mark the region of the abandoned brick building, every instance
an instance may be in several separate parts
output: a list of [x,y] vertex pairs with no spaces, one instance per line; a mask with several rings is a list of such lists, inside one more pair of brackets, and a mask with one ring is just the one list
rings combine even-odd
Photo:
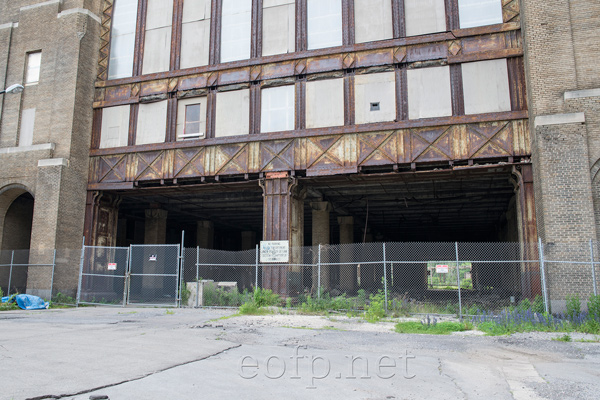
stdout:
[[[89,245],[115,246],[178,242],[184,230],[187,246],[231,250],[252,249],[260,240],[289,240],[290,246],[368,242],[538,242],[580,242],[597,238],[596,226],[600,220],[600,191],[596,174],[600,170],[599,63],[600,3],[580,0],[274,0],[152,0],[0,1],[0,83],[22,82],[34,55],[41,50],[40,83],[20,94],[1,97],[0,210],[4,232],[26,204],[33,216],[31,246],[58,246],[79,241],[83,233]],[[275,270],[267,285],[280,290],[290,270]],[[577,279],[564,278],[554,295],[577,291]],[[55,184],[57,188],[47,200],[44,186]],[[16,246],[3,234],[2,249]],[[352,289],[352,279],[338,282],[343,289]],[[64,87],[61,67],[72,81]]]

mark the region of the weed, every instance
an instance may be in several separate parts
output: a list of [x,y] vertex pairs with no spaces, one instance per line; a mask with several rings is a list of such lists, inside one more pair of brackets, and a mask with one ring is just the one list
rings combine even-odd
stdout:
[[533,302],[531,308],[534,313],[539,313],[541,314],[545,312],[545,305],[542,296],[538,295],[537,294]]
[[183,282],[180,288],[180,294],[181,304],[185,306],[186,305],[188,304],[188,301],[191,295],[191,291],[187,288],[187,284],[184,282]]
[[566,305],[567,311],[566,315],[571,319],[573,319],[577,317],[581,312],[581,303],[578,295],[574,295],[576,296],[567,296],[566,299]]
[[381,290],[374,294],[371,294],[369,298],[370,302],[365,308],[365,312],[364,317],[368,322],[376,322],[382,319],[386,315],[385,306],[385,299],[384,294]]
[[167,315],[174,315],[175,313],[175,311],[167,309],[165,311],[166,316]]
[[453,332],[460,332],[474,329],[473,326],[467,322],[443,322],[432,324],[433,323],[426,324],[428,323],[409,321],[411,322],[401,322],[396,324],[395,329],[396,333],[407,333],[428,334],[447,335]]
[[557,338],[553,338],[552,340],[557,341],[568,342],[572,342],[572,339],[570,335],[569,334],[565,334]]
[[76,303],[76,299],[70,296],[68,296],[60,292],[59,292],[54,296],[56,297],[52,298],[51,303],[62,304],[71,305],[75,305]]
[[590,318],[594,319],[599,322],[600,322],[600,295],[595,295],[597,296],[591,295],[588,301],[588,311]]
[[253,301],[258,307],[271,306],[279,305],[281,302],[279,295],[275,294],[269,289],[263,289],[256,287],[253,293]]

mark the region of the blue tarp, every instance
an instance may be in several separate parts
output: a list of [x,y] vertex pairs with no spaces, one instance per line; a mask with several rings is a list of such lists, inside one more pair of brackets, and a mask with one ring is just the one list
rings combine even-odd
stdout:
[[31,310],[46,309],[49,307],[49,303],[37,296],[30,295],[24,294],[19,294],[19,295],[7,297],[2,297],[1,301],[4,303],[8,302],[12,302],[16,301],[17,305],[22,309],[27,310]]

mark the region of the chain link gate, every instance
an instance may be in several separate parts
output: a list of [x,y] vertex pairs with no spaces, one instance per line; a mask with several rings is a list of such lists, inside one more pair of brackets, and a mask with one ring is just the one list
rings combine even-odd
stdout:
[[82,250],[80,267],[79,288],[77,298],[77,304],[85,304],[121,306],[125,305],[127,294],[127,275],[129,263],[129,247],[98,247],[84,246]]
[[129,281],[127,305],[131,304],[178,307],[178,298],[180,271],[180,245],[130,245]]

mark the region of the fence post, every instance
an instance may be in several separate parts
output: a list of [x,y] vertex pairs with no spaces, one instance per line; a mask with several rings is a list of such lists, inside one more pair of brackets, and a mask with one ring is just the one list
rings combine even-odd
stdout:
[[594,240],[590,239],[590,250],[591,258],[592,276],[593,290],[594,296],[597,296],[597,291],[596,278],[595,269],[594,254],[593,245],[593,241]]
[[546,313],[549,313],[549,309],[548,292],[545,271],[544,250],[544,246],[540,237],[538,240],[538,248],[540,263],[541,278],[542,284],[542,289],[544,300]]
[[259,275],[259,246],[257,243],[256,247],[255,258],[255,291],[257,287],[258,289],[259,287],[258,281]]
[[461,292],[460,271],[459,257],[458,248],[458,242],[455,242],[456,263],[457,271],[457,278],[458,292],[459,312],[459,320],[462,320],[462,305]]
[[8,287],[8,291],[7,296],[10,296],[11,284],[13,267],[14,257],[14,249],[11,253],[11,260],[9,274]]
[[52,300],[53,286],[55,269],[56,261],[56,257],[57,251],[58,250],[54,249],[53,256],[52,271],[51,275],[50,294],[50,301]]
[[178,289],[176,295],[176,302],[175,306],[178,308],[182,308],[182,294],[184,289],[183,284],[184,286],[184,264],[185,260],[184,251],[185,253],[184,241],[185,231],[182,231],[180,249],[178,258],[179,262],[177,273],[177,283],[176,285]]
[[196,269],[196,308],[200,307],[199,306],[199,298],[200,294],[199,287],[200,289],[199,274],[199,254],[200,248],[201,247],[197,246]]
[[386,255],[386,245],[384,241],[383,246],[383,256],[384,276],[384,288],[385,308],[386,313],[388,310],[388,299],[387,276]]
[[126,253],[126,262],[124,274],[123,278],[124,278],[123,296],[122,307],[126,307],[127,296],[128,282],[128,274],[130,262],[130,247],[128,247]]
[[80,302],[81,293],[82,285],[82,280],[83,268],[85,253],[85,237],[83,237],[82,247],[80,261],[80,269],[78,286],[77,297],[76,306],[78,306]]
[[318,247],[318,281],[317,294],[319,300],[321,296],[321,244],[319,244]]

